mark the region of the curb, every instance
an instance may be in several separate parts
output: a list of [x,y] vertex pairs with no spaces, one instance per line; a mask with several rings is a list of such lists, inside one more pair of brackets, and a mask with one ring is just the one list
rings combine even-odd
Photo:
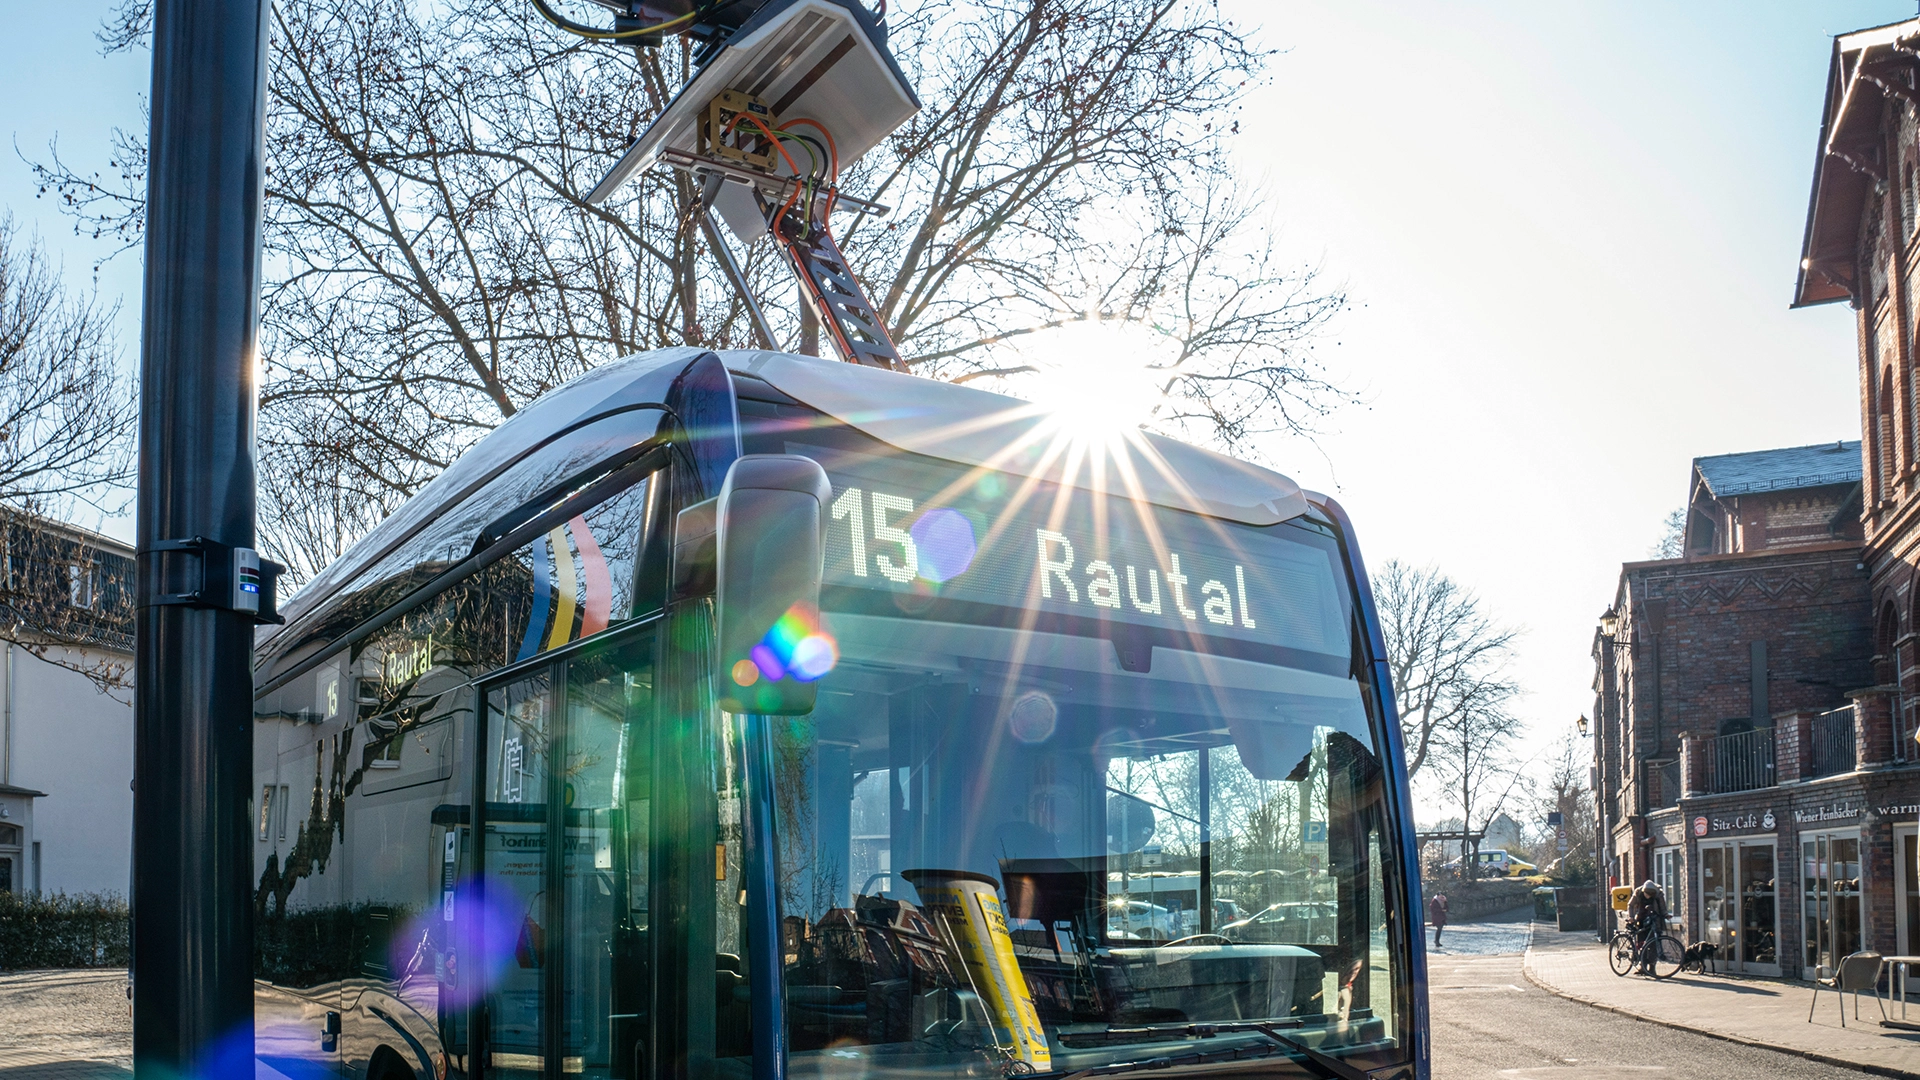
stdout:
[[1580,1003],[1639,1021],[1745,1046],[1777,1052],[1836,1067],[1903,1080],[1920,1080],[1920,1073],[1842,1058],[1816,1051],[1758,1040],[1662,1018],[1566,992],[1546,982],[1534,973],[1529,959],[1533,950],[1531,929],[1527,950],[1523,955],[1522,974],[1529,983],[1548,993],[1566,1000]]

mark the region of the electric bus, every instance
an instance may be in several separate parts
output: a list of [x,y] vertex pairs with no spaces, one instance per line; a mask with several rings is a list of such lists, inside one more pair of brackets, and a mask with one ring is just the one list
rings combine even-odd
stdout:
[[[257,1060],[279,1075],[431,1080],[904,1080],[1172,1073],[1425,1079],[1428,1059],[1424,964],[1407,774],[1377,623],[1354,535],[1339,505],[1263,468],[1137,430],[1115,433],[1010,397],[880,369],[772,352],[672,348],[607,364],[549,392],[501,425],[298,592],[256,650],[254,926]],[[1234,926],[1284,904],[1325,916]]]

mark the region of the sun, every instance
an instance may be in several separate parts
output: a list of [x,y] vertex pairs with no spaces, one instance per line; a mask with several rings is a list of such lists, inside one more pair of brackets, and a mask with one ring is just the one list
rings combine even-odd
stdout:
[[1137,437],[1141,426],[1150,423],[1165,400],[1163,390],[1165,371],[1153,365],[1159,343],[1150,331],[1118,322],[1096,321],[1074,324],[1030,338],[1019,349],[1020,360],[1036,370],[1009,381],[1008,389],[1046,411],[1048,424],[1069,437],[1103,443]]

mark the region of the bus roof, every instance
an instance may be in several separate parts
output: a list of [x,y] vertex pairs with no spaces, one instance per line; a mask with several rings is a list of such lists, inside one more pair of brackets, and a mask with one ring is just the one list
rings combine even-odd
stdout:
[[1050,411],[1026,400],[923,377],[807,356],[758,351],[718,353],[733,373],[757,377],[785,394],[883,442],[914,453],[1075,486],[1098,487],[1160,505],[1254,525],[1272,525],[1305,514],[1308,500],[1294,481],[1265,468],[1153,434],[1133,430],[1092,441],[1061,426]]
[[[456,505],[476,496],[507,464],[549,444],[557,433],[583,428],[595,419],[641,408],[659,408],[673,379],[703,356],[717,356],[730,372],[754,379],[865,434],[906,451],[1072,486],[1104,489],[1151,503],[1253,525],[1274,525],[1307,512],[1307,498],[1296,483],[1270,470],[1156,435],[1130,431],[1093,445],[1062,427],[1047,409],[1020,399],[927,378],[807,356],[752,350],[716,352],[686,346],[639,353],[595,368],[540,396],[490,433],[319,574],[281,609],[293,623]],[[261,641],[277,636],[276,630],[262,628]]]

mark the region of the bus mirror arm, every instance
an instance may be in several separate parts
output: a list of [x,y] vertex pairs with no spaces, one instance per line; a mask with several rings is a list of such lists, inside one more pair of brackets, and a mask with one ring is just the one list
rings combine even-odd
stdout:
[[736,714],[805,715],[812,712],[816,696],[815,681],[832,667],[833,647],[818,626],[825,536],[832,487],[819,463],[800,455],[743,455],[731,465],[715,506],[715,588],[719,653],[714,674],[719,707]]
[[672,547],[671,584],[670,600],[674,602],[710,595],[714,592],[716,582],[717,498],[706,500],[683,509],[676,516]]

